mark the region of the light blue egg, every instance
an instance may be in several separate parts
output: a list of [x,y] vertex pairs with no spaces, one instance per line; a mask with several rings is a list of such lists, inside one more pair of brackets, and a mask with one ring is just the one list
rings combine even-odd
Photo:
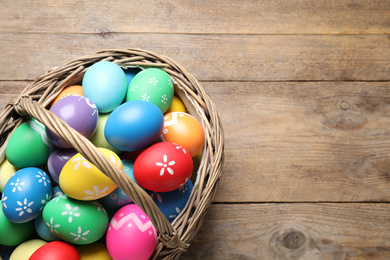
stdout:
[[146,148],[158,140],[162,132],[164,121],[163,115],[161,111],[157,106],[150,102],[142,100],[133,100],[125,103],[116,108],[109,116],[106,122],[104,133],[106,139],[109,144],[118,149],[124,151],[137,151]]
[[100,113],[107,113],[112,111],[122,103],[125,98],[127,91],[127,81],[125,73],[120,66],[112,62],[106,61],[100,61],[91,66],[86,72],[82,81],[82,85],[84,96],[90,99],[97,107]]
[[140,68],[125,68],[127,69],[123,69],[125,73],[127,80],[127,84],[129,85],[131,81],[138,72],[142,71],[142,69]]
[[190,196],[193,186],[191,180],[188,180],[187,183],[178,189],[170,192],[159,192],[147,191],[160,210],[169,221],[172,222],[179,215],[186,205]]
[[33,167],[27,167],[18,171],[9,179],[4,188],[2,196],[2,207],[4,214],[11,222],[18,223],[24,223],[34,219],[35,218],[40,215],[44,207],[51,197],[52,189],[52,185],[49,176],[41,169]]

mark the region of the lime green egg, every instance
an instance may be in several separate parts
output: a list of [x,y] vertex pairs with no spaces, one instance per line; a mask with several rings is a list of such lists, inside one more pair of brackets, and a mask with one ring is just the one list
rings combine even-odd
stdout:
[[106,232],[109,222],[109,218],[106,211],[101,204],[96,201],[81,201],[70,198],[65,195],[60,195],[49,202],[45,207],[43,211],[43,219],[46,225],[52,234],[69,243],[80,245],[90,244],[100,239]]
[[19,168],[30,167],[36,167],[41,166],[47,163],[48,158],[50,154],[50,142],[46,135],[45,129],[42,124],[35,120],[30,120],[17,127],[11,136],[8,142],[6,149],[6,156],[10,163],[14,166]]
[[145,100],[151,102],[157,106],[164,114],[170,108],[174,94],[174,89],[172,80],[168,74],[164,71],[160,69],[156,68],[148,68],[136,74],[130,83],[128,88],[126,97],[126,101],[137,100]]
[[102,114],[102,112],[99,116],[97,127],[96,131],[95,132],[91,138],[89,140],[97,147],[105,148],[110,150],[117,154],[119,154],[123,151],[119,151],[121,150],[115,148],[108,143],[104,135],[104,128],[109,115],[111,114],[109,113]]

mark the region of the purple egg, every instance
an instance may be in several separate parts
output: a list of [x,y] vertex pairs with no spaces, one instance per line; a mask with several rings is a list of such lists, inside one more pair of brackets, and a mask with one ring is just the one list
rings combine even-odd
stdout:
[[[67,96],[56,103],[52,106],[50,110],[58,117],[62,119],[82,135],[89,139],[92,136],[96,129],[99,116],[97,108],[95,104],[89,99],[85,97],[81,96]],[[47,134],[51,141],[54,145],[60,148],[71,148],[71,145],[62,139],[57,136],[47,128]]]
[[51,152],[47,162],[48,170],[51,176],[56,183],[59,183],[59,175],[63,167],[68,160],[76,154],[78,152],[74,149],[56,149]]

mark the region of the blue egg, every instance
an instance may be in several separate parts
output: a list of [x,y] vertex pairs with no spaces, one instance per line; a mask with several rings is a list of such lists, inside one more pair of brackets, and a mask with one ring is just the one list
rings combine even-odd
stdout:
[[170,192],[157,192],[147,191],[160,210],[171,223],[180,213],[186,205],[191,193],[193,186],[191,180],[188,180],[187,183],[178,189]]
[[36,233],[38,234],[41,239],[48,241],[56,241],[61,240],[52,233],[51,232],[47,226],[43,219],[42,214],[41,214],[34,219],[34,225]]
[[2,196],[2,207],[4,214],[9,221],[16,223],[24,223],[34,219],[40,215],[44,207],[51,197],[52,189],[52,185],[49,176],[41,169],[33,167],[27,167],[18,171],[9,179],[4,188]]
[[[118,209],[128,204],[129,204],[133,203],[132,199],[128,196],[118,187],[112,192],[108,195],[104,197],[99,200],[103,205],[106,208]],[[134,162],[129,160],[122,160],[123,165],[123,169],[125,173],[130,176],[133,181],[137,183],[135,180],[133,172],[133,168]]]
[[53,187],[51,195],[51,199],[53,199],[57,197],[65,194],[61,189],[59,185],[58,185],[54,187]]
[[104,131],[105,138],[109,144],[118,149],[124,151],[137,151],[149,146],[158,140],[162,132],[164,121],[163,115],[161,111],[157,106],[150,102],[142,100],[132,100],[121,105],[112,112],[107,119]]
[[125,68],[127,69],[123,69],[125,73],[127,80],[127,84],[129,85],[131,81],[138,72],[142,71],[142,69],[138,68]]
[[84,96],[90,99],[97,107],[100,113],[107,113],[112,111],[124,101],[126,94],[128,85],[125,73],[120,66],[112,62],[106,61],[101,61],[92,65],[86,72],[83,78],[82,83],[83,92]]

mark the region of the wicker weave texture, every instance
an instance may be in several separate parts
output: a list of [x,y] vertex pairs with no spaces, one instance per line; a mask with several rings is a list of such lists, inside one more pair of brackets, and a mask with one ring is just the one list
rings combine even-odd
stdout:
[[[4,159],[6,145],[13,131],[23,122],[32,117],[43,123],[46,127],[68,142],[83,156],[114,181],[149,217],[159,232],[158,244],[151,259],[177,259],[188,247],[199,229],[215,195],[221,174],[224,157],[224,139],[222,127],[215,105],[199,83],[186,69],[170,58],[153,52],[140,49],[133,49],[117,50],[104,50],[81,57],[63,65],[52,69],[36,79],[33,83],[27,86],[15,100],[10,101],[0,116],[0,138],[1,143],[0,154],[1,159]],[[64,87],[74,84],[80,84],[83,76],[87,69],[95,63],[103,60],[111,61],[124,68],[131,67],[139,67],[143,68],[156,67],[166,71],[171,77],[175,83],[175,94],[179,95],[189,112],[199,120],[203,126],[205,134],[205,144],[195,183],[189,200],[185,208],[172,224],[167,220],[147,193],[131,180],[129,176],[117,167],[108,159],[87,139],[74,130],[51,112],[47,108]]]

